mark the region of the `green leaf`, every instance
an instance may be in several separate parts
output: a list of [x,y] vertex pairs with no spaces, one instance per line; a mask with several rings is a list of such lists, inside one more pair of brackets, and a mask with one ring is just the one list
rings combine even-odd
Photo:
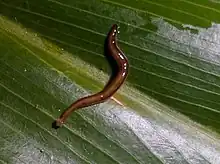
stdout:
[[[220,59],[219,55],[220,5],[219,1],[191,0],[171,0],[167,1],[163,0],[69,0],[40,0],[36,1],[20,0],[0,0],[0,121],[1,125],[0,130],[0,163],[63,163],[88,163],[107,164],[124,163],[128,164],[189,163],[219,163],[220,159],[219,126],[220,108]],[[125,84],[114,96],[117,101],[111,99],[104,103],[88,107],[74,112],[63,127],[56,130],[51,127],[53,121],[73,102],[79,98],[98,92],[107,83],[111,70],[104,54],[104,42],[110,28],[116,22],[120,27],[120,33],[118,37],[118,44],[128,58],[130,65],[129,76]],[[119,105],[118,101],[124,105]]]

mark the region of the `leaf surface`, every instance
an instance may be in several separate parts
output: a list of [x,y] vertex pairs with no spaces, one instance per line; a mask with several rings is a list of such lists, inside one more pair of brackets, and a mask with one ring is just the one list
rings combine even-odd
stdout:
[[[195,163],[219,163],[220,159],[219,129],[220,85],[219,31],[220,5],[217,1],[185,0],[156,0],[138,0],[134,1],[126,0],[77,0],[73,1],[49,0],[30,1],[26,0],[0,0],[0,116],[0,134],[0,142],[1,148],[0,163],[46,163],[61,164],[70,163],[124,164]],[[101,90],[109,78],[112,69],[107,62],[104,53],[104,42],[110,28],[116,22],[120,27],[120,33],[118,37],[118,44],[128,58],[130,65],[129,76],[125,84],[114,97],[124,105],[119,105],[113,98],[104,103],[85,108],[74,112],[63,127],[57,130],[51,127],[52,122],[73,102],[79,98]]]

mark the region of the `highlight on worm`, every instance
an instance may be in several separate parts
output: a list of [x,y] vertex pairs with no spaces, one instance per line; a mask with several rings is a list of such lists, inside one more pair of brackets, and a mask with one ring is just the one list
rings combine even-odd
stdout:
[[107,36],[107,53],[112,57],[115,62],[117,67],[117,71],[115,75],[103,89],[99,92],[89,96],[81,98],[71,104],[61,115],[55,122],[55,125],[57,128],[63,125],[68,117],[70,116],[72,112],[76,110],[81,108],[86,107],[100,103],[104,102],[105,101],[111,97],[121,86],[124,82],[128,74],[129,63],[126,57],[119,47],[118,47],[116,38],[118,31],[118,27],[115,23],[111,28]]

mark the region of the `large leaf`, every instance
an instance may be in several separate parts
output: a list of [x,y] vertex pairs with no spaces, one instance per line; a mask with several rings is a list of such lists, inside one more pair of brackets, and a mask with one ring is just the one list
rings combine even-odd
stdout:
[[[96,163],[100,164],[117,163],[143,163],[220,163],[219,122],[220,75],[219,36],[220,4],[216,1],[194,0],[156,0],[65,0],[40,0],[36,1],[20,0],[0,0],[0,52],[1,56],[0,65],[0,107],[1,113],[0,144],[1,148],[0,163]],[[56,130],[51,127],[51,123],[74,101],[81,97],[101,90],[107,81],[111,70],[104,55],[104,41],[112,23],[120,24],[119,45],[128,57],[131,66],[126,83],[114,97],[125,105],[120,105],[112,100],[76,111],[62,128]]]

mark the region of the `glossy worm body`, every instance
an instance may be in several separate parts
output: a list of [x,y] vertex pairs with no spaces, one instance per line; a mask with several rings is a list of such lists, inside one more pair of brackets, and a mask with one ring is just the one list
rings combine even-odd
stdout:
[[118,32],[118,28],[116,24],[114,24],[111,28],[108,34],[107,39],[107,52],[113,59],[116,63],[117,67],[117,72],[116,74],[111,81],[107,84],[103,90],[95,94],[79,99],[69,106],[61,115],[55,122],[57,127],[60,127],[66,120],[71,113],[77,109],[85,107],[104,102],[105,101],[113,95],[120,87],[124,82],[128,74],[128,70],[129,66],[128,61],[126,57],[117,45],[116,38],[116,36]]

